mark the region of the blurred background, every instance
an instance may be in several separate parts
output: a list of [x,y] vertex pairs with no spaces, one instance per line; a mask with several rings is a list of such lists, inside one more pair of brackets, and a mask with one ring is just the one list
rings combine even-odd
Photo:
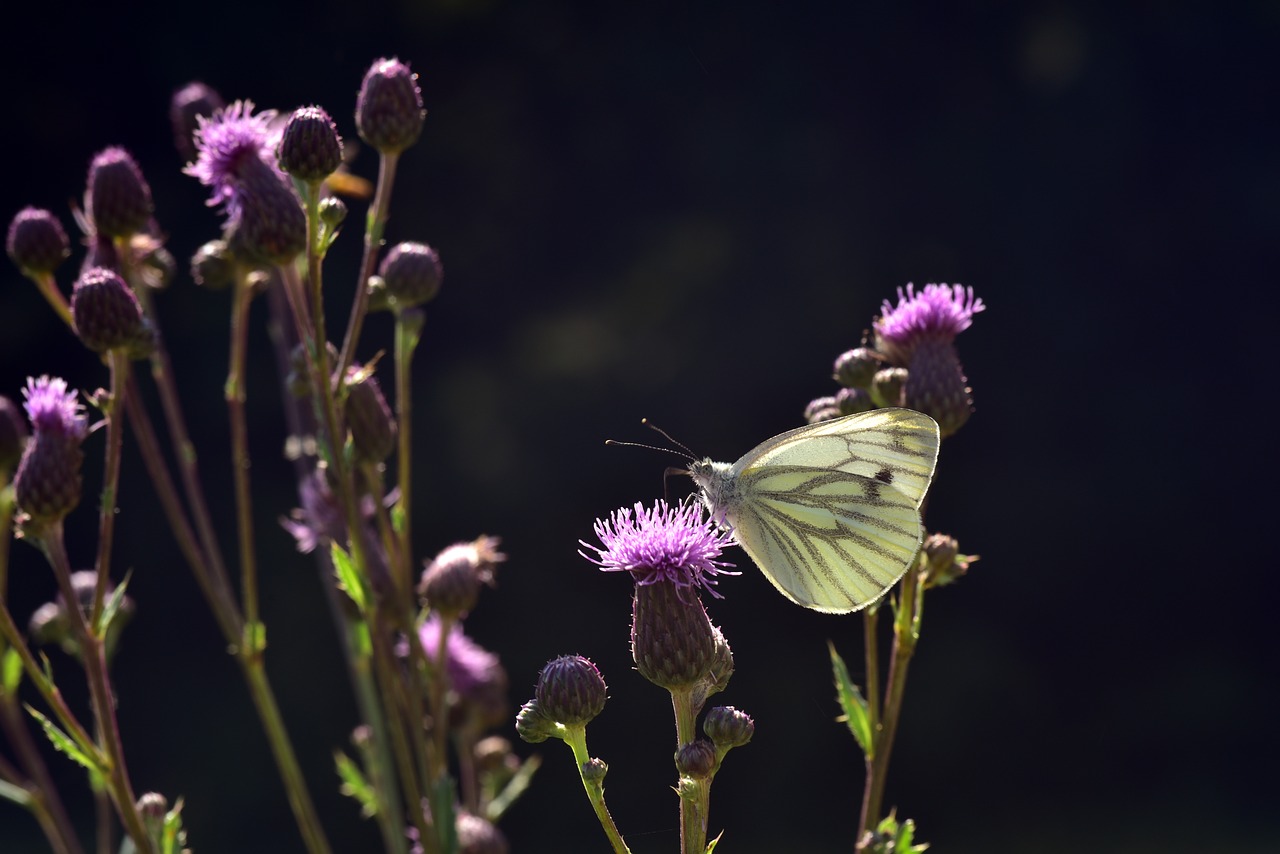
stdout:
[[[830,366],[906,283],[963,282],[989,306],[957,341],[978,409],[944,448],[926,522],[983,557],[963,582],[929,596],[886,797],[939,852],[1259,852],[1280,850],[1274,555],[1274,380],[1264,373],[1276,338],[1277,200],[1280,195],[1276,3],[977,3],[960,6],[741,2],[294,2],[206,6],[27,4],[0,57],[4,219],[30,203],[69,217],[93,153],[115,143],[134,153],[153,187],[157,218],[182,266],[221,222],[175,152],[167,115],[170,94],[193,78],[267,108],[324,105],[353,143],[355,91],[373,59],[396,55],[417,70],[428,114],[422,140],[403,157],[386,237],[437,246],[446,272],[416,359],[416,541],[424,559],[455,540],[498,534],[510,558],[465,627],[506,664],[513,715],[548,658],[577,652],[595,659],[610,684],[610,704],[589,730],[591,752],[609,762],[608,804],[636,853],[678,849],[669,698],[631,669],[629,580],[597,572],[576,553],[598,515],[662,495],[666,456],[604,446],[604,438],[650,442],[646,416],[700,453],[730,462],[769,436],[800,424],[807,400],[836,390]],[[199,852],[302,851],[245,687],[164,524],[134,448],[127,444],[115,564],[139,606],[115,666],[122,726],[135,785],[183,798],[192,845]],[[756,740],[731,754],[713,789],[711,824],[732,852],[851,851],[863,776],[860,753],[837,716],[825,642],[832,640],[861,678],[861,619],[813,614],[784,601],[738,553],[742,573],[707,607],[736,652],[737,671],[722,701],[755,716]],[[337,791],[332,754],[358,720],[313,559],[299,555],[276,520],[298,502],[283,448],[280,394],[259,305],[249,392],[269,669],[336,850],[373,851],[378,834]],[[235,551],[224,405],[229,294],[200,291],[182,273],[158,304],[227,554]],[[17,400],[25,376],[53,372],[90,391],[107,377],[7,260],[0,271],[0,392]],[[515,852],[607,851],[566,748],[516,744],[545,764],[503,825]],[[346,317],[359,257],[363,209],[355,204],[327,271],[330,317]],[[34,549],[15,543],[9,597],[19,621],[55,591]],[[92,560],[101,439],[89,440],[85,500],[70,522],[72,561]],[[31,817],[0,803],[0,851],[45,850]],[[87,840],[93,811],[80,773],[50,756]],[[392,345],[385,315],[367,324],[362,358]],[[352,170],[372,179],[377,157],[362,150]],[[75,666],[55,652],[54,666],[70,686]],[[69,289],[80,252],[59,275]]]

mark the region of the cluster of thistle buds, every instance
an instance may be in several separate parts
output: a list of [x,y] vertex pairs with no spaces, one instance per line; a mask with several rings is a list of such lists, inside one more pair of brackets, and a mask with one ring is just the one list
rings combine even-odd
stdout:
[[986,308],[980,299],[975,299],[972,289],[958,285],[930,284],[917,293],[911,284],[900,290],[896,307],[885,300],[881,316],[873,322],[874,341],[848,351],[836,358],[832,376],[841,387],[837,394],[812,400],[805,409],[806,422],[814,423],[880,408],[901,406],[925,413],[937,420],[943,437],[953,434],[967,421],[973,410],[972,394],[954,345],[954,338],[971,324],[974,315]]

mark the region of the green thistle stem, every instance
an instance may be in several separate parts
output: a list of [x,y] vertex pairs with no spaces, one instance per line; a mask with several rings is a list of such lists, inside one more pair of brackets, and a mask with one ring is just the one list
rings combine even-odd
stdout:
[[587,795],[615,854],[629,854],[629,850],[610,814],[605,803],[603,785],[600,780],[589,780],[582,771],[591,758],[587,749],[585,734],[585,723],[575,725],[563,725],[562,739],[571,747]]
[[231,320],[229,373],[223,392],[229,412],[237,525],[241,570],[241,593],[246,631],[238,643],[247,644],[254,653],[260,653],[259,611],[250,478],[250,461],[247,424],[245,412],[245,368],[247,357],[249,311],[253,296],[252,289],[243,278],[235,283]]
[[71,582],[71,574],[63,540],[63,525],[59,522],[43,529],[38,542],[53,569],[76,635],[88,679],[95,716],[98,722],[105,756],[105,779],[113,801],[128,834],[141,854],[152,854],[152,848],[136,806],[136,798],[129,780],[115,712],[114,698],[106,664],[104,644],[86,622]]
[[[708,820],[709,780],[696,780],[697,791],[680,798],[681,854],[701,854],[705,851]],[[677,751],[684,745],[696,740],[696,710],[693,703],[693,688],[681,689],[670,689],[677,730]]]
[[866,696],[870,730],[873,734],[878,731],[881,709],[878,640],[878,616],[883,597],[868,606],[863,615],[866,681]]
[[122,403],[130,383],[130,362],[127,356],[119,350],[112,350],[106,354],[111,376],[111,396],[105,413],[107,426],[103,484],[100,511],[96,582],[89,625],[105,639],[107,627],[98,625],[102,616],[110,568],[116,513],[118,486],[123,438]]
[[891,654],[881,725],[875,736],[875,756],[868,761],[866,784],[857,840],[861,840],[863,835],[880,820],[890,758],[902,707],[909,665],[919,639],[920,619],[923,600],[922,554],[913,563],[901,582],[898,607],[895,612],[893,648]]
[[382,153],[380,157],[379,172],[374,198],[367,215],[363,254],[354,301],[339,361],[339,374],[344,375],[347,368],[352,364],[356,347],[368,307],[368,282],[373,273],[377,258],[377,250],[381,245],[399,157],[398,153]]

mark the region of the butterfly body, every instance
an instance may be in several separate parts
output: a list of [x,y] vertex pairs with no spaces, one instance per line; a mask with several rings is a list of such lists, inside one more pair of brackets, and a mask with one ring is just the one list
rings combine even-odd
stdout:
[[878,598],[903,575],[918,551],[924,534],[918,510],[934,473],[939,441],[938,425],[926,415],[907,409],[887,408],[804,426],[768,439],[733,464],[705,460],[693,462],[688,470],[716,521],[732,530],[736,540],[779,591],[802,607],[839,614],[859,609]]

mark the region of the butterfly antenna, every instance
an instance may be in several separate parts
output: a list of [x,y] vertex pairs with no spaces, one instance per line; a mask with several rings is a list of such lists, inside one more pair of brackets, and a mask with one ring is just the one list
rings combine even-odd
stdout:
[[684,454],[691,460],[697,460],[696,455],[686,446],[682,443],[676,440],[668,433],[663,429],[644,418],[642,424],[662,435],[666,440],[684,452]]

